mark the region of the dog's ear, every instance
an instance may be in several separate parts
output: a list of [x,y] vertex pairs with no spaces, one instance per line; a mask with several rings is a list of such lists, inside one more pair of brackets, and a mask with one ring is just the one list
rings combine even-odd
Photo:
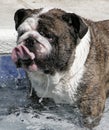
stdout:
[[78,35],[80,39],[82,39],[86,33],[88,29],[88,27],[82,19],[81,17],[73,13],[67,13],[62,16],[62,17],[64,21],[66,21],[71,28],[73,27],[74,28],[74,32]]
[[31,10],[29,9],[20,9],[18,10],[17,10],[14,16],[15,24],[15,25],[16,31],[18,27],[24,20],[26,18],[31,14]]

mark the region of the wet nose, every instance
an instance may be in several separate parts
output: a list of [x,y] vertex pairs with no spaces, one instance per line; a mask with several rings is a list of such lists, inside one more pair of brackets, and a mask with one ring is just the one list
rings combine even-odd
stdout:
[[33,48],[35,43],[35,40],[31,37],[30,37],[26,39],[25,42],[25,46],[28,48]]

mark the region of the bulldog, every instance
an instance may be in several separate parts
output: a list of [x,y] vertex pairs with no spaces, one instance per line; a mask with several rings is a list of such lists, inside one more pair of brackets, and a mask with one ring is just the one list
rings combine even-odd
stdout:
[[83,122],[85,126],[91,128],[97,125],[101,118],[105,105],[105,101],[108,93],[109,85],[109,24],[109,20],[102,21],[96,22],[86,19],[77,15],[77,14],[65,12],[64,10],[54,8],[48,10],[42,8],[33,10],[29,9],[19,9],[15,14],[15,27],[18,33],[18,37],[17,42],[18,46],[13,49],[12,54],[12,58],[15,63],[18,67],[23,67],[27,72],[30,81],[32,86],[40,98],[51,98],[57,103],[63,103],[72,104],[76,103],[81,112],[83,116]]

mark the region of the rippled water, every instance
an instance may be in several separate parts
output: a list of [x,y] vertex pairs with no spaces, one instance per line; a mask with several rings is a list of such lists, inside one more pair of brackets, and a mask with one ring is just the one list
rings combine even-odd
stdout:
[[[78,109],[74,106],[64,105],[56,105],[52,100],[48,99],[45,100],[41,103],[37,102],[40,100],[38,98],[34,93],[32,98],[29,95],[29,83],[24,71],[21,68],[18,72],[15,66],[12,62],[10,56],[2,56],[0,59],[0,130],[67,130],[86,130],[86,128],[83,128],[81,124],[81,117],[78,113]],[[109,122],[108,124],[109,119],[109,115],[108,106],[109,102],[107,99],[106,107],[106,111],[105,109],[104,115],[100,124],[97,128],[93,129],[96,130],[108,130],[109,128]]]

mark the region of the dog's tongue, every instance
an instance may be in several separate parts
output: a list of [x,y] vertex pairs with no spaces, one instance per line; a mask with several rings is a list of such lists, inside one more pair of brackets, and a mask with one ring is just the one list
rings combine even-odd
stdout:
[[[12,56],[11,54],[12,60],[16,63],[17,63],[19,59],[24,60],[29,60],[27,59],[34,60],[35,56],[34,53],[30,52],[28,48],[27,47],[23,45],[18,45],[20,46],[15,47],[12,52]],[[36,71],[37,69],[37,67],[34,63],[30,65],[29,64],[28,69],[31,71]]]
[[33,60],[35,57],[34,53],[30,52],[27,47],[23,45],[18,45],[20,46],[15,47],[12,52],[12,58],[14,62],[17,62],[19,58],[23,60],[29,59]]

